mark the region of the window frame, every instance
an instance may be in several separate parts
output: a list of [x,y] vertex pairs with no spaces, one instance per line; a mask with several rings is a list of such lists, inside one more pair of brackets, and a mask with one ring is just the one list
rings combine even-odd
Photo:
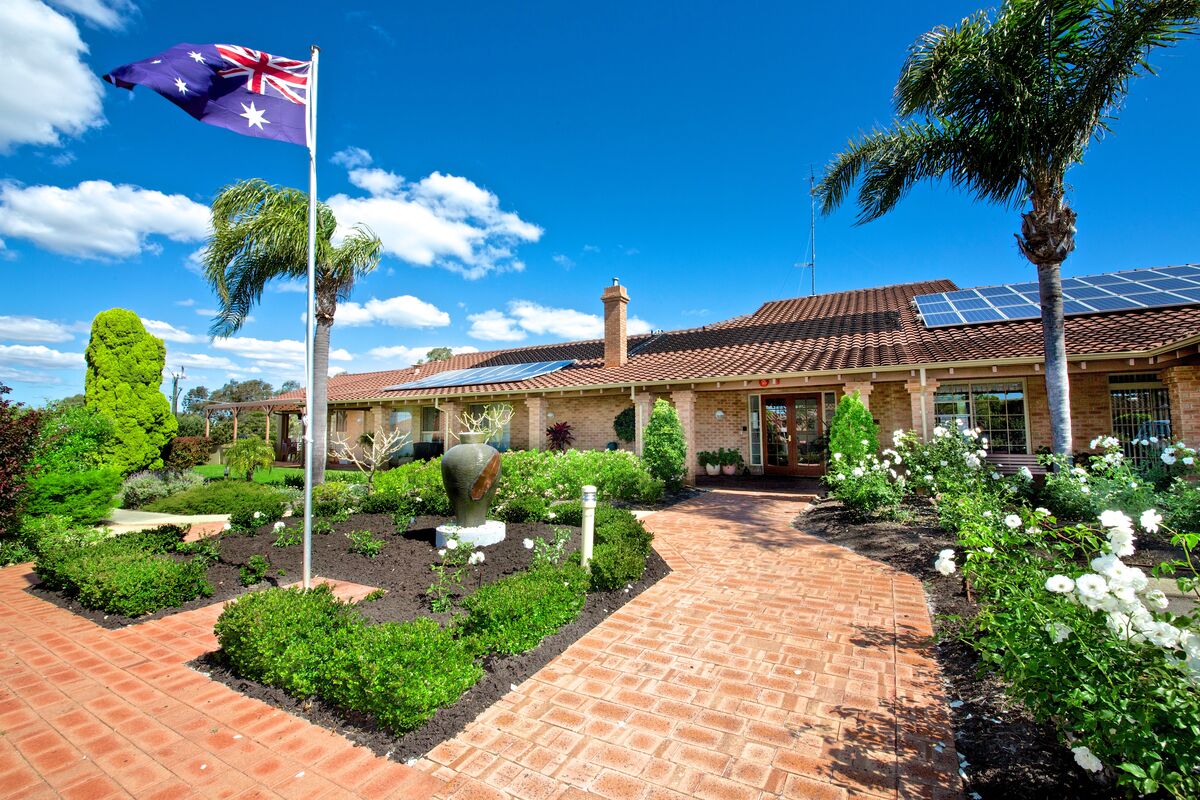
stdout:
[[[1000,384],[1017,384],[1021,387],[1022,411],[1025,435],[1024,451],[1017,453],[1009,452],[997,455],[1029,455],[1032,451],[1032,434],[1030,426],[1028,384],[1025,378],[1006,378],[968,379],[940,382],[933,394],[933,405],[934,409],[933,420],[934,425],[941,425],[937,411],[937,396],[944,388],[954,386],[966,386],[968,426],[972,429],[979,427],[977,420],[973,387]],[[992,443],[990,434],[986,431],[983,435],[989,437],[989,450]]]

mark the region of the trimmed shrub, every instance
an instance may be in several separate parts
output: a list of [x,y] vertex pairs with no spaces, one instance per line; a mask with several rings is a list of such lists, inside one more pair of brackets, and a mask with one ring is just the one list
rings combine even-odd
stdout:
[[588,575],[578,564],[567,563],[556,569],[549,568],[513,574],[482,587],[461,602],[468,615],[459,621],[461,635],[469,640],[476,651],[482,653],[518,654],[533,649],[545,638],[576,618],[584,606],[589,585]]
[[179,428],[167,399],[160,389],[165,361],[165,348],[162,340],[148,333],[135,313],[122,309],[110,309],[97,315],[92,324],[90,340],[86,352],[86,405],[112,420],[114,436],[101,453],[102,461],[115,467],[123,474],[162,467],[161,451]]
[[270,568],[270,563],[267,558],[261,555],[252,555],[245,564],[240,567],[239,574],[239,580],[242,585],[247,587],[252,586],[262,581],[265,577]]
[[207,462],[212,450],[212,445],[210,441],[202,436],[177,436],[170,441],[164,455],[164,465],[167,470],[174,472],[181,473]]
[[205,578],[207,565],[203,559],[182,562],[161,556],[150,556],[144,553],[119,551],[105,553],[73,561],[67,573],[72,592],[83,606],[132,617],[140,616],[165,608],[176,607],[199,596],[210,596],[214,590]]
[[257,532],[263,525],[272,525],[283,518],[284,510],[284,505],[278,498],[265,498],[255,503],[244,506],[230,514],[230,527],[240,532]]
[[313,512],[315,516],[332,517],[345,513],[358,506],[361,498],[365,496],[366,489],[365,485],[340,482],[328,482],[314,486],[313,491]]
[[502,521],[513,523],[532,522],[539,522],[545,520],[548,510],[548,505],[545,500],[537,496],[522,496],[494,506],[495,515]]
[[639,580],[644,572],[646,556],[631,542],[620,541],[596,544],[589,566],[593,590],[609,591],[621,588]]
[[105,468],[94,470],[66,473],[52,472],[39,475],[31,482],[27,511],[31,515],[53,514],[67,517],[77,524],[90,525],[104,520],[113,508],[115,497],[121,488],[121,474],[115,469]]
[[337,632],[364,624],[352,605],[339,601],[328,586],[322,585],[306,591],[298,588],[274,589],[248,594],[225,606],[214,629],[224,657],[238,675],[280,688],[301,699],[315,695],[322,680],[322,667],[331,650],[331,641]]
[[427,461],[414,461],[377,475],[374,482],[374,494],[389,499],[383,502],[394,503],[397,514],[410,516],[425,515],[446,516],[451,513],[450,503],[442,481],[440,458]]
[[634,407],[630,406],[619,413],[614,419],[613,425],[614,431],[618,439],[623,442],[630,443],[634,441],[636,436],[636,411]]
[[866,459],[877,455],[880,448],[878,435],[879,427],[874,421],[870,412],[861,400],[858,392],[853,392],[843,396],[839,402],[830,425],[830,453],[841,454],[840,460],[849,465],[857,465]]
[[683,430],[676,411],[666,400],[658,399],[655,403],[652,414],[645,431],[642,457],[651,475],[662,481],[668,490],[677,490],[682,486],[687,460],[687,448]]
[[283,505],[284,496],[281,492],[269,486],[232,480],[215,480],[192,488],[146,505],[145,510],[166,513],[190,515],[199,514],[232,514],[242,510],[265,510],[273,504]]
[[398,734],[413,730],[430,718],[438,708],[452,704],[482,677],[483,671],[463,644],[428,617],[402,623],[391,622],[342,629],[334,636],[318,695],[346,709],[372,714],[382,726]]

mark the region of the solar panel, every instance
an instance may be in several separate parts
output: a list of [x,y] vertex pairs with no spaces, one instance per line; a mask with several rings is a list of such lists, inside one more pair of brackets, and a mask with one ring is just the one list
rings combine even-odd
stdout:
[[576,363],[572,360],[535,362],[443,371],[411,382],[385,387],[383,391],[399,391],[416,389],[476,385],[498,383],[518,382],[554,372]]
[[[1200,265],[1182,265],[1171,267],[1133,270],[1063,279],[1064,314],[1072,315],[1196,304],[1200,302]],[[960,290],[914,297],[918,313],[928,328],[989,323],[997,321],[1040,318],[1041,312],[1037,283],[1020,283]]]

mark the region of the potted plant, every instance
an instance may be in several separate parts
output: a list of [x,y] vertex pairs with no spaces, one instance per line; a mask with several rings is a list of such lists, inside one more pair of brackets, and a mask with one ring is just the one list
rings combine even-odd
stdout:
[[734,448],[728,449],[724,448],[720,448],[717,454],[721,472],[727,476],[735,476],[743,464],[743,460],[740,451]]
[[720,473],[720,460],[717,452],[709,451],[699,451],[697,457],[700,465],[704,467],[708,475],[714,476]]

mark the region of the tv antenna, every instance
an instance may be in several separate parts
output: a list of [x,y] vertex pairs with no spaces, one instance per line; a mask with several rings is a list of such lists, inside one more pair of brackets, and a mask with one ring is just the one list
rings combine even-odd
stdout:
[[795,267],[799,267],[802,271],[807,269],[810,273],[810,294],[816,296],[815,272],[816,268],[815,229],[816,211],[815,176],[810,163],[809,193],[810,197],[810,239],[808,247],[808,260],[796,263]]

